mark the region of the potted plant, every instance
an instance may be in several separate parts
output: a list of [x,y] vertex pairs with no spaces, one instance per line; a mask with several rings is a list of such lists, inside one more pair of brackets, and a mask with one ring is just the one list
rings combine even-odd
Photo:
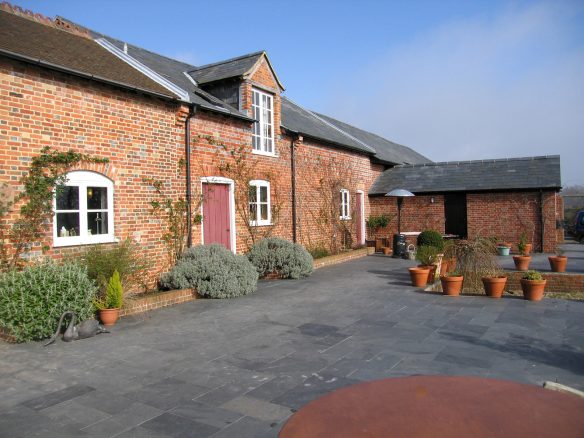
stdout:
[[529,265],[532,258],[526,253],[527,249],[527,238],[525,233],[522,233],[520,240],[518,244],[518,248],[520,255],[513,256],[513,261],[514,259],[515,266],[518,271],[526,271],[529,269]]
[[440,279],[444,295],[451,296],[459,296],[462,289],[464,277],[457,271],[454,271],[440,277]]
[[385,246],[381,248],[384,255],[390,255],[392,251],[393,250],[389,247],[385,247]]
[[411,280],[413,286],[421,288],[425,288],[428,282],[428,279],[430,275],[430,268],[426,267],[413,267],[409,269]]
[[102,297],[96,300],[94,304],[98,311],[99,320],[106,326],[113,326],[116,322],[119,316],[119,311],[123,303],[123,289],[119,274],[117,270],[115,270],[107,285]]
[[366,222],[367,227],[369,231],[369,240],[365,241],[368,247],[375,247],[377,252],[382,251],[382,247],[386,246],[386,239],[382,238],[375,238],[375,234],[378,229],[387,227],[390,222],[390,217],[384,214],[379,216],[373,215],[369,217]]
[[511,247],[510,245],[503,243],[501,243],[497,245],[496,249],[499,256],[506,256],[510,255],[510,251]]
[[561,273],[565,272],[568,259],[568,257],[564,255],[563,256],[564,252],[559,245],[556,249],[556,256],[549,256],[548,258],[552,272],[556,272]]
[[539,301],[543,298],[545,286],[547,281],[543,278],[542,274],[537,271],[531,270],[533,271],[527,271],[522,277],[520,281],[524,297],[524,299],[532,301]]
[[495,298],[500,298],[503,294],[507,281],[507,276],[503,274],[502,270],[498,269],[487,273],[481,278],[485,292],[488,297]]
[[416,258],[420,263],[419,268],[424,268],[429,269],[429,273],[427,279],[427,283],[433,283],[435,278],[436,270],[437,267],[435,263],[437,261],[438,249],[432,246],[422,245],[418,247],[416,253]]

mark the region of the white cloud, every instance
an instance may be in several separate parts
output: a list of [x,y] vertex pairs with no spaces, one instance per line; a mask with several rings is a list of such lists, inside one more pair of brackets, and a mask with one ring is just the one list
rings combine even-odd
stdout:
[[392,49],[383,56],[360,65],[332,87],[325,112],[413,148],[436,161],[561,154],[563,184],[584,183],[582,164],[584,157],[584,45],[573,36],[574,16],[582,17],[582,10],[570,3],[533,5],[528,8],[507,10],[494,19],[480,19],[452,22],[439,28],[430,30],[409,43]]

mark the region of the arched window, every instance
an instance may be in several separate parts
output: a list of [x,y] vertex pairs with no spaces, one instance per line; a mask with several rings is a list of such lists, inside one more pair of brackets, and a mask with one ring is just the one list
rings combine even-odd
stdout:
[[94,172],[84,171],[72,171],[67,174],[67,179],[64,187],[57,189],[54,201],[54,215],[53,226],[54,246],[62,246],[86,244],[114,242],[114,236],[113,182],[105,176]]
[[270,191],[270,184],[268,181],[260,180],[252,180],[249,184],[249,197],[250,219],[250,225],[254,226],[271,225],[271,214]]
[[350,210],[350,194],[348,190],[346,189],[341,189],[340,192],[340,219],[343,220],[347,220],[351,219]]

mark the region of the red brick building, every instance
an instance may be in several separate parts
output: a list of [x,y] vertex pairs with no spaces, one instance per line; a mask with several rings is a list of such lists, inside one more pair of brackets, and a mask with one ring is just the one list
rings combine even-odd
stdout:
[[[65,195],[55,201],[55,214],[43,242],[33,242],[32,255],[38,254],[41,246],[50,246],[49,255],[56,257],[96,244],[111,243],[129,238],[139,243],[146,256],[156,261],[153,275],[168,268],[164,238],[164,220],[151,214],[150,202],[158,196],[144,178],[160,180],[162,193],[170,199],[190,199],[187,216],[189,244],[216,242],[241,253],[262,236],[273,235],[300,242],[310,248],[322,247],[333,250],[365,243],[365,220],[370,214],[389,213],[394,208],[390,199],[379,197],[391,172],[436,165],[411,149],[304,108],[283,96],[284,88],[264,51],[204,66],[191,66],[84,28],[61,17],[51,20],[3,4],[0,13],[0,183],[6,183],[8,195],[21,191],[20,180],[43,147],[64,151],[71,149],[107,159],[109,163],[80,167],[69,174]],[[559,159],[553,159],[555,181],[542,187],[508,187],[503,191],[487,189],[466,195],[468,236],[488,222],[488,232],[515,241],[520,228],[499,214],[486,213],[483,207],[489,204],[500,210],[534,204],[527,215],[534,224],[534,244],[541,235],[537,223],[540,212],[544,217],[544,251],[555,244],[556,194],[559,187]],[[406,203],[405,229],[413,231],[431,227],[445,232],[444,196],[452,187],[439,192],[421,190],[414,203]],[[9,225],[16,217],[14,212],[5,219]],[[532,160],[550,166],[550,160]],[[380,232],[393,233],[393,221],[390,228]]]

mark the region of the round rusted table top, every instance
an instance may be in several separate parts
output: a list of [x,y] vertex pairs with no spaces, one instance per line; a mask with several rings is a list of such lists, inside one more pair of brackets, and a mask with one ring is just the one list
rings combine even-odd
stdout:
[[288,420],[279,435],[280,438],[313,437],[425,437],[463,437],[467,438],[498,437],[564,437],[584,437],[584,400],[576,395],[561,393],[536,386],[498,380],[471,377],[431,376],[414,376],[401,378],[393,378],[358,384],[332,392],[304,406]]

